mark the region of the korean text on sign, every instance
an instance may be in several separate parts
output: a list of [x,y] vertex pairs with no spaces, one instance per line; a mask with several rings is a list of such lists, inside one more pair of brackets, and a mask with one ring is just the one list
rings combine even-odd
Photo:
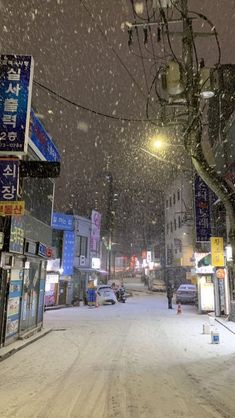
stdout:
[[0,201],[15,201],[17,200],[17,196],[19,176],[19,160],[15,159],[9,160],[4,159],[0,159]]
[[6,202],[0,201],[0,216],[20,216],[24,215],[25,209],[25,203],[24,201]]
[[27,151],[31,102],[31,97],[33,70],[33,59],[31,56],[11,55],[2,55],[0,59],[0,95],[2,99],[0,102],[0,150],[1,154],[6,153],[17,154],[21,154]]
[[223,267],[225,262],[224,257],[224,245],[223,238],[221,237],[211,237],[211,264],[216,267]]

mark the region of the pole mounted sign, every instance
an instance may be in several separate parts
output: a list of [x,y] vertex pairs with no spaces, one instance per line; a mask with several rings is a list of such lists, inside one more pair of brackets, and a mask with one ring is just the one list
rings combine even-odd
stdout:
[[1,55],[0,60],[0,155],[10,155],[8,154],[21,155],[26,154],[27,150],[29,131],[31,100],[33,73],[33,59],[31,56],[17,55]]

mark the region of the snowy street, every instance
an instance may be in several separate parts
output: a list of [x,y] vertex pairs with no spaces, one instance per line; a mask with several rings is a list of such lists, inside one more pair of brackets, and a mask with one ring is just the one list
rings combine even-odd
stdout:
[[85,306],[45,312],[45,327],[53,328],[52,332],[1,363],[0,404],[0,418],[14,417],[67,418],[111,418],[116,417],[131,418],[183,418],[235,417],[234,391],[235,377],[235,336],[219,324],[220,345],[211,344],[209,335],[202,335],[202,325],[207,318],[196,314],[194,306],[184,306],[182,315],[176,315],[176,309],[168,310],[165,295],[143,293],[139,292],[127,300],[126,304],[119,304],[90,309]]

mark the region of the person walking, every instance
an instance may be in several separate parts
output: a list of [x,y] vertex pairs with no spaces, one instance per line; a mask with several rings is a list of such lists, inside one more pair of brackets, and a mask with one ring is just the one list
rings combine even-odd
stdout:
[[173,287],[171,283],[168,283],[167,290],[168,307],[168,309],[173,309],[172,305],[173,291]]

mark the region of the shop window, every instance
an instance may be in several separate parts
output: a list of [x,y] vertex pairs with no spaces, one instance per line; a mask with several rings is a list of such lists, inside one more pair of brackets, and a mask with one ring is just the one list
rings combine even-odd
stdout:
[[88,238],[83,236],[77,236],[77,255],[78,257],[83,256],[87,257]]

